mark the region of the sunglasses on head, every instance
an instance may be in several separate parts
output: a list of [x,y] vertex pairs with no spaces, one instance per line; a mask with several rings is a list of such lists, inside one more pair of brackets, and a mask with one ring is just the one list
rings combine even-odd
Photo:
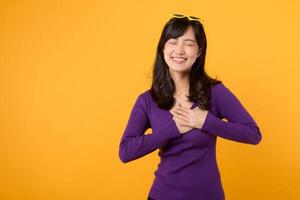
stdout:
[[190,16],[186,16],[182,14],[172,14],[173,17],[178,18],[185,18],[185,17],[189,19],[191,21],[199,21],[203,22],[204,21],[199,18],[200,17]]

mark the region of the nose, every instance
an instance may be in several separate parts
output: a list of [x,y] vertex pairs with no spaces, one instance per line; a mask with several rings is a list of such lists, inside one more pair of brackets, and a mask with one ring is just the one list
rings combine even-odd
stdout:
[[179,41],[175,48],[175,51],[176,53],[181,55],[185,53],[184,51],[183,44],[182,45]]

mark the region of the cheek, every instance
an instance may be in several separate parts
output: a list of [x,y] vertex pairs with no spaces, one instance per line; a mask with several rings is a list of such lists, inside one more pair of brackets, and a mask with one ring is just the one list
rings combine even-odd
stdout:
[[169,59],[169,58],[171,51],[169,48],[165,48],[163,51],[163,54],[165,59]]
[[196,53],[192,53],[194,54],[191,54],[190,59],[191,57],[191,61],[194,62],[198,57]]
[[199,52],[195,49],[188,49],[186,52],[192,57],[196,57],[197,56],[197,52]]
[[167,46],[166,46],[163,51],[165,55],[166,54],[169,54],[171,50],[171,48],[170,48]]
[[164,49],[163,53],[164,61],[167,63],[169,63],[169,58],[168,54]]
[[165,49],[163,52],[164,58],[168,57],[167,56],[167,53]]

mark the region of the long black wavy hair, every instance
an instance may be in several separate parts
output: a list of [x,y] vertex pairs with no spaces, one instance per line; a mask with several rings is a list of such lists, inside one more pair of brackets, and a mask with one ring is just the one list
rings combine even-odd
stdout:
[[164,59],[164,54],[163,52],[165,43],[171,38],[176,38],[182,36],[190,25],[192,27],[194,32],[196,41],[201,52],[200,56],[196,59],[193,65],[189,74],[189,95],[186,97],[192,102],[196,102],[201,109],[209,110],[210,106],[210,94],[211,86],[222,82],[212,78],[207,75],[204,68],[205,64],[206,50],[207,46],[207,42],[205,33],[204,28],[200,21],[190,20],[187,17],[183,18],[177,18],[173,17],[166,23],[164,27],[161,35],[158,44],[156,52],[156,57],[154,63],[152,79],[152,85],[150,89],[150,92],[155,102],[157,103],[158,107],[169,110],[174,106],[175,100],[173,96],[175,92],[175,85],[173,80],[170,74],[168,66]]

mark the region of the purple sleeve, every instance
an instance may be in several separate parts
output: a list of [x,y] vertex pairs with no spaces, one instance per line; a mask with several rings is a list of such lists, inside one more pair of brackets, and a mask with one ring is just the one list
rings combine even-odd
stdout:
[[243,143],[252,144],[258,144],[261,140],[262,136],[259,128],[254,120],[241,103],[235,95],[222,83],[215,86],[213,93],[218,111],[221,117],[227,119],[228,122],[214,116],[210,111],[208,114],[201,129],[202,130],[208,133],[227,139]]
[[150,134],[144,134],[147,129],[150,128],[150,125],[147,113],[147,108],[144,100],[142,94],[140,94],[137,99],[133,107],[126,127],[120,142],[119,147],[119,157],[121,161],[125,163],[134,160],[152,152],[167,143],[171,140],[175,138],[182,137],[176,125],[174,120],[170,120],[166,125],[159,130]]

